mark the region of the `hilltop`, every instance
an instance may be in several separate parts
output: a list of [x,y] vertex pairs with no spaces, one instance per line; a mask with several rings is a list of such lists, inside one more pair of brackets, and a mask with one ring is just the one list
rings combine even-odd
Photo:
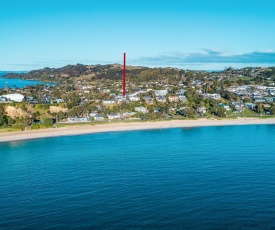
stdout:
[[[35,70],[25,73],[20,73],[16,72],[12,73],[8,73],[2,77],[7,78],[13,78],[28,79],[44,81],[59,81],[62,79],[73,79],[77,78],[89,80],[106,78],[107,79],[117,79],[121,78],[122,70],[124,66],[119,64],[99,65],[89,65],[77,64],[75,65],[69,65],[59,68],[48,68],[48,67],[41,69]],[[127,66],[127,71],[130,75],[133,74],[135,75],[140,73],[145,70],[149,69],[148,67],[136,66]]]
[[[94,81],[107,79],[108,80],[120,80],[122,76],[123,65],[118,64],[98,65],[89,65],[77,64],[75,65],[69,65],[59,68],[46,68],[35,70],[25,73],[8,73],[2,77],[7,78],[16,78],[23,79],[44,81],[48,82],[71,83],[78,81],[94,82]],[[127,78],[133,82],[140,82],[152,80],[161,81],[165,81],[168,79],[172,79],[176,77],[179,80],[186,71],[175,68],[168,67],[166,68],[152,68],[141,66],[127,66]]]

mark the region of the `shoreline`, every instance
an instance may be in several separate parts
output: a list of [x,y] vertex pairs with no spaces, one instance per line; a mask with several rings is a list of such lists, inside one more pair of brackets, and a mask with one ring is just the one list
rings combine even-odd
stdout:
[[16,141],[30,140],[34,139],[54,137],[65,136],[70,136],[90,134],[97,133],[116,132],[120,132],[140,130],[166,129],[173,128],[186,128],[212,126],[223,126],[246,125],[268,125],[275,124],[275,118],[259,119],[261,118],[245,118],[217,120],[210,120],[203,118],[196,120],[180,120],[158,121],[137,122],[129,123],[118,123],[98,124],[93,126],[89,125],[73,126],[35,130],[31,130],[15,132],[10,132],[0,133],[0,143]]

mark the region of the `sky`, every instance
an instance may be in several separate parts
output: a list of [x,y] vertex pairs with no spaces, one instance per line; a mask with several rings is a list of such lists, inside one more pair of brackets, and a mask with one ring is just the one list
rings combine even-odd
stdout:
[[123,63],[123,53],[127,52],[127,64],[154,67],[175,67],[183,69],[206,70],[220,70],[226,67],[241,68],[249,66],[275,66],[275,16],[274,12],[275,0],[149,0],[0,0],[0,70],[30,70],[48,67],[60,67],[70,64],[100,64]]

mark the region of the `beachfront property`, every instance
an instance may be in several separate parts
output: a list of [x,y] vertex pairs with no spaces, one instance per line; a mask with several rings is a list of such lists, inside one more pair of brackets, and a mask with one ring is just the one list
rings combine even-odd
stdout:
[[228,111],[231,110],[229,105],[227,105],[223,103],[221,103],[217,104],[221,107],[222,107]]
[[107,114],[107,116],[109,120],[120,119],[121,117],[122,116],[118,113],[110,113],[112,114]]
[[125,112],[121,114],[121,118],[126,118],[126,119],[131,117],[135,115],[137,113],[135,112]]
[[73,118],[67,118],[67,120],[69,123],[73,123],[86,122],[90,122],[90,118],[88,117],[75,117]]
[[206,111],[207,111],[205,106],[201,106],[203,107],[199,107],[196,109],[198,113],[203,114],[201,113],[206,113]]
[[95,121],[104,121],[105,119],[103,115],[97,115],[93,117]]

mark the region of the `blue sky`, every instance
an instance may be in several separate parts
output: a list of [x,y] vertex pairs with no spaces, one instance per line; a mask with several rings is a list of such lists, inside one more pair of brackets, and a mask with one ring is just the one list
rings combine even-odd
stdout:
[[222,69],[227,66],[239,67],[252,66],[273,66],[275,62],[275,0],[230,0],[115,0],[63,0],[0,0],[0,70],[28,70],[46,67],[60,67],[65,65],[78,63],[91,64],[122,63],[123,52],[127,52],[128,64],[132,65],[155,66],[169,66],[187,69]]

